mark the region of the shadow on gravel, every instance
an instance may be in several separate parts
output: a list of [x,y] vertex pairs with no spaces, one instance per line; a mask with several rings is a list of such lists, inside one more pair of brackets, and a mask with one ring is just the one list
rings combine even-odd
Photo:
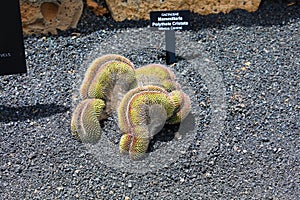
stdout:
[[6,122],[4,123],[15,121],[22,121],[36,119],[47,117],[56,114],[65,112],[69,110],[71,108],[60,105],[58,105],[51,103],[53,104],[39,104],[31,106],[16,107],[12,107],[0,105],[0,122]]
[[[171,141],[176,138],[176,140],[181,140],[181,139],[186,137],[186,134],[191,134],[191,132],[195,130],[196,126],[195,117],[194,115],[190,113],[180,124],[176,124],[170,125],[167,124],[163,127],[161,131],[156,134],[150,142],[147,152],[152,152],[159,148],[159,147],[164,145],[164,143],[167,143]],[[200,126],[196,128],[200,129]]]
[[[253,12],[249,12],[245,10],[239,9],[234,10],[226,14],[222,13],[217,14],[201,15],[193,13],[191,15],[191,31],[198,31],[202,29],[214,27],[215,28],[220,28],[229,26],[233,25],[248,26],[268,26],[285,24],[288,21],[299,19],[300,15],[300,3],[295,0],[262,0],[259,7],[257,11]],[[96,16],[89,8],[85,8],[83,12],[80,20],[76,28],[65,31],[59,31],[55,37],[62,36],[68,36],[73,33],[88,34],[97,31],[101,30],[110,31],[119,29],[132,28],[142,28],[146,27],[150,25],[150,20],[126,20],[121,22],[117,22],[113,20],[111,16]]]

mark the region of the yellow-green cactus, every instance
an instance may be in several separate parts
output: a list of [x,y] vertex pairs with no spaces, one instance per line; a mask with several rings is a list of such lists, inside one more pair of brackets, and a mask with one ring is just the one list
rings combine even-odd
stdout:
[[[124,87],[129,87],[135,81],[135,77],[134,66],[128,59],[122,56],[113,54],[102,56],[94,60],[88,68],[84,79],[80,88],[80,92],[82,99],[91,98],[105,99],[108,98],[109,94],[113,88],[117,83],[123,82]],[[124,89],[130,89],[126,88]]]
[[99,121],[104,117],[102,115],[105,105],[104,101],[100,99],[86,99],[78,104],[73,113],[71,121],[71,129],[72,133],[76,138],[85,143],[95,143],[100,139],[101,133],[101,129]]
[[138,86],[152,85],[156,85],[162,87],[168,91],[169,92],[173,91],[174,90],[180,89],[180,85],[175,81],[175,76],[173,72],[166,66],[161,64],[150,64],[143,66],[135,70],[136,74],[136,77]]
[[184,119],[185,119],[188,114],[189,114],[191,107],[190,99],[189,96],[182,91],[178,90],[177,90],[170,93],[170,98],[176,108],[175,109],[174,115],[168,119],[166,123],[171,124],[175,124],[179,123]]
[[143,66],[135,70],[133,65],[130,60],[120,55],[114,54],[107,54],[94,60],[88,68],[80,88],[80,92],[82,100],[74,110],[71,121],[71,130],[73,135],[82,142],[95,143],[100,139],[101,133],[100,120],[104,119],[116,109],[118,116],[118,124],[123,134],[119,144],[120,153],[124,154],[129,153],[131,160],[139,160],[145,156],[151,139],[154,135],[158,133],[166,123],[171,124],[180,123],[187,115],[190,111],[190,100],[187,94],[180,90],[180,86],[175,79],[175,75],[167,66],[159,64],[151,64]]
[[129,102],[130,101],[131,101],[133,96],[142,92],[149,91],[159,91],[163,93],[167,94],[166,90],[160,87],[151,85],[149,85],[142,87],[138,87],[131,90],[124,96],[118,108],[118,120],[119,126],[121,130],[123,133],[127,133],[130,132],[131,126],[129,122],[127,117],[123,117],[128,113],[129,106],[128,108]]
[[132,135],[128,134],[129,133],[124,133],[121,138],[119,144],[120,153],[123,154],[127,154],[129,151],[132,139]]
[[129,151],[130,158],[134,160],[139,159],[146,153],[150,139],[158,132],[157,126],[164,125],[167,121],[171,124],[179,123],[186,116],[189,111],[190,102],[185,102],[183,101],[188,100],[186,95],[180,91],[174,91],[170,93],[166,92],[164,89],[157,86],[146,86],[144,87],[136,88],[128,92],[124,97],[119,107],[118,114],[119,125],[125,136],[122,137],[119,148],[121,153]]
[[149,138],[146,138],[137,136],[132,138],[131,144],[129,148],[129,155],[131,160],[138,160],[142,159],[145,155],[146,150],[147,151],[149,144],[150,141]]

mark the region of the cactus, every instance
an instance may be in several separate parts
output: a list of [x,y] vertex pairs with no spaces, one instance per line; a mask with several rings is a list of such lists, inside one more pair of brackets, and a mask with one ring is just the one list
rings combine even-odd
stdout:
[[103,118],[102,114],[105,105],[103,100],[99,99],[86,99],[78,104],[72,116],[71,123],[71,129],[72,133],[76,138],[85,143],[96,143],[100,138],[101,134],[101,130],[99,121]]
[[92,98],[99,98],[104,99],[108,97],[107,92],[110,92],[119,79],[124,78],[124,81],[130,82],[126,84],[130,85],[135,79],[134,74],[134,65],[126,58],[122,56],[114,54],[109,54],[100,57],[96,59],[92,62],[88,68],[84,79],[80,89],[81,99]]
[[191,108],[191,105],[189,96],[182,91],[178,90],[177,90],[170,93],[170,98],[175,106],[176,108],[176,112],[174,112],[174,115],[168,119],[166,123],[169,124],[175,124],[179,123],[184,120],[189,113]]
[[123,134],[120,140],[119,147],[121,154],[128,154],[132,160],[140,160],[145,156],[151,139],[156,134],[162,129],[165,124],[174,124],[179,123],[188,115],[191,106],[189,96],[182,91],[180,85],[176,82],[174,73],[166,66],[159,64],[149,64],[136,69],[131,61],[121,55],[113,54],[108,54],[95,59],[90,65],[87,70],[83,81],[80,87],[80,93],[82,100],[77,106],[72,114],[71,125],[71,131],[74,137],[85,143],[94,143],[98,142],[101,136],[101,132],[100,121],[104,119],[113,112],[116,111],[118,116],[118,125]]
[[190,104],[188,96],[182,92],[177,90],[170,93],[163,89],[157,86],[145,86],[143,87],[135,88],[128,92],[124,97],[119,107],[118,114],[119,125],[121,130],[125,135],[121,140],[119,148],[121,153],[128,151],[131,159],[136,160],[140,159],[146,153],[150,139],[156,134],[157,134],[166,122],[166,121],[170,124],[178,123],[185,118],[190,110]]
[[163,93],[167,94],[167,92],[162,88],[157,86],[147,85],[149,86],[139,87],[135,88],[129,91],[128,92],[123,98],[118,108],[118,122],[120,129],[123,133],[127,133],[129,132],[131,128],[128,118],[124,117],[128,111],[128,106],[129,102],[134,95],[140,93],[140,92],[151,91],[160,91]]
[[137,80],[138,86],[153,85],[161,86],[169,92],[173,91],[174,90],[180,89],[180,85],[175,81],[175,76],[173,72],[164,65],[160,64],[149,64],[144,66],[143,66],[135,70],[136,74],[136,78]]
[[157,126],[165,124],[165,121],[168,116],[172,116],[174,108],[173,104],[168,98],[168,93],[162,88],[155,86],[146,86],[141,88],[136,88],[128,92],[124,97],[119,107],[118,114],[119,125],[121,130],[124,134],[121,140],[119,148],[121,153],[129,152],[129,155],[132,160],[138,160],[142,158],[145,154],[148,148],[149,140],[160,130],[156,130]]

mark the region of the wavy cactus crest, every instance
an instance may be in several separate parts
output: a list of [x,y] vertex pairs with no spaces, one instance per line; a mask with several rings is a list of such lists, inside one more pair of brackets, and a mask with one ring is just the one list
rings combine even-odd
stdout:
[[133,160],[137,160],[143,157],[147,150],[150,140],[154,135],[158,133],[165,123],[166,119],[173,114],[174,107],[172,103],[168,98],[168,93],[165,93],[165,91],[153,90],[146,90],[142,91],[139,91],[135,93],[131,93],[129,98],[128,94],[125,95],[124,100],[129,99],[129,102],[121,102],[118,113],[120,129],[126,131],[123,136],[119,147],[121,153],[125,153],[128,150],[130,158]]
[[162,87],[165,89],[169,92],[180,89],[180,85],[175,81],[175,74],[169,68],[164,65],[160,64],[149,64],[141,67],[135,70],[138,87],[148,85],[154,85]]
[[174,124],[179,123],[187,116],[190,111],[190,100],[187,94],[182,91],[180,86],[175,79],[175,75],[167,66],[159,64],[151,64],[143,66],[135,70],[133,63],[125,57],[115,54],[107,54],[96,59],[92,62],[87,70],[83,81],[80,88],[80,93],[82,100],[77,106],[72,114],[71,125],[71,130],[74,137],[85,143],[95,143],[99,141],[101,134],[100,120],[104,119],[115,111],[117,111],[118,117],[118,125],[123,134],[120,140],[119,149],[122,154],[129,153],[131,160],[138,160],[144,157],[149,145],[151,138],[161,130],[165,124]]
[[76,138],[85,143],[96,143],[100,138],[101,134],[101,130],[99,121],[104,118],[106,117],[102,115],[105,104],[103,100],[97,99],[86,99],[78,104],[78,105],[73,113],[71,121],[71,129],[72,133]]
[[189,113],[191,108],[191,104],[189,96],[182,91],[178,90],[174,91],[173,90],[170,94],[170,98],[173,103],[175,107],[175,111],[172,117],[169,118],[166,123],[169,124],[175,124],[179,123],[186,118]]
[[129,119],[127,114],[128,112],[129,107],[128,106],[134,95],[139,94],[142,92],[149,91],[158,91],[163,93],[167,95],[168,94],[165,89],[162,88],[157,86],[147,85],[149,86],[139,87],[135,88],[129,91],[128,92],[123,98],[118,108],[118,123],[121,131],[125,133],[129,133],[131,129],[131,127]]
[[[125,81],[129,87],[135,79],[134,70],[134,65],[126,58],[120,55],[114,54],[108,54],[95,59],[90,65],[87,70],[85,77],[80,88],[80,92],[82,99],[91,98],[103,98],[105,99],[108,95],[104,92],[109,92],[116,84],[120,80]],[[96,91],[99,89],[101,91]]]
[[119,125],[121,130],[124,134],[121,139],[119,148],[121,153],[129,152],[129,155],[132,160],[137,160],[143,157],[147,150],[151,138],[161,130],[165,123],[173,124],[178,123],[185,118],[190,110],[190,105],[188,97],[182,92],[177,90],[170,93],[166,92],[164,89],[157,86],[146,86],[142,87],[136,88],[128,92],[124,97],[119,107],[118,114]]

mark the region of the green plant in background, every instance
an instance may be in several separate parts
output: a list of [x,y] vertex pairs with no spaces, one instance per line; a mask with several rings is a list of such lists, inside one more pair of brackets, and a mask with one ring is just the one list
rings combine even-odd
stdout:
[[131,61],[121,55],[113,54],[107,54],[94,60],[88,68],[80,88],[80,93],[82,100],[77,106],[72,114],[71,125],[72,134],[79,140],[85,143],[97,143],[101,136],[101,132],[100,121],[105,119],[115,111],[118,116],[118,125],[123,134],[119,144],[120,153],[124,154],[129,153],[131,160],[138,160],[144,157],[147,151],[149,143],[153,136],[159,132],[165,124],[175,124],[179,123],[187,116],[190,111],[190,97],[182,91],[180,85],[176,82],[174,73],[166,66],[159,64],[149,64],[136,69]]

